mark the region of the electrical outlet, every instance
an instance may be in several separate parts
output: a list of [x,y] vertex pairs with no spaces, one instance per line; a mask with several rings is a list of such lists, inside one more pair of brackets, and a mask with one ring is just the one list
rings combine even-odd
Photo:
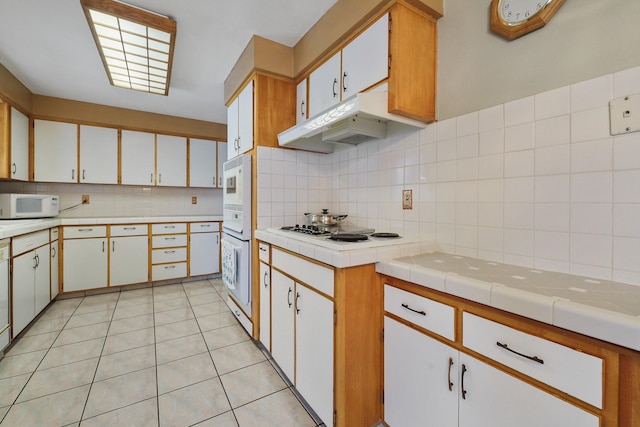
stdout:
[[402,201],[403,209],[408,210],[412,209],[412,190],[403,190],[402,193]]
[[197,204],[197,198],[196,196],[192,196],[192,204]]
[[88,195],[82,195],[82,204],[90,204],[90,196]]
[[634,94],[611,100],[609,104],[610,116],[610,131],[611,135],[616,135],[640,131],[640,94]]

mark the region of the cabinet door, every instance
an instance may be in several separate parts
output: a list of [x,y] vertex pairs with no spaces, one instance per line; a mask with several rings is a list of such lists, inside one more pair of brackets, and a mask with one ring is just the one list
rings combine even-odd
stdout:
[[51,298],[52,300],[58,295],[59,291],[59,255],[58,240],[51,242],[51,278],[50,276]]
[[341,100],[340,93],[341,89],[340,68],[341,55],[339,51],[332,57],[309,75],[309,89],[308,98],[309,108],[308,112],[310,118],[337,103]]
[[63,266],[63,290],[66,292],[107,287],[107,243],[106,238],[91,238],[87,239],[64,239]]
[[148,243],[148,236],[130,236],[128,237],[116,237],[110,239],[109,251],[109,286],[115,286],[146,282],[148,281],[149,252]]
[[239,139],[238,130],[238,119],[239,97],[236,97],[227,109],[227,141],[229,145],[227,151],[227,159],[231,159],[238,155],[238,137]]
[[35,266],[37,261],[35,257],[35,251],[31,251],[12,259],[13,267],[12,276],[12,329],[14,338],[31,322],[35,316],[35,309],[34,298],[35,300],[34,272]]
[[242,154],[245,153],[253,148],[253,81],[251,81],[243,90],[238,97],[239,102],[238,109],[238,136],[239,140],[238,147],[238,154]]
[[154,185],[155,157],[155,135],[151,133],[122,130],[121,139],[121,183],[132,185]]
[[260,262],[259,281],[260,291],[260,325],[259,338],[267,350],[270,350],[271,342],[271,268],[267,263]]
[[224,142],[218,142],[217,145],[217,187],[221,189],[223,188],[223,167],[224,163],[227,159],[228,155],[227,154],[228,147],[228,143]]
[[296,96],[296,124],[303,122],[307,119],[307,109],[308,105],[307,100],[307,78],[297,85]]
[[415,427],[429,425],[445,427],[458,425],[458,351],[390,318],[384,318],[384,421],[391,427]]
[[215,188],[217,185],[217,145],[216,141],[206,140],[191,138],[189,142],[189,187],[196,187]]
[[342,100],[347,98],[370,87],[388,76],[388,36],[389,32],[388,25],[388,14],[386,14],[377,21],[350,43],[342,51]]
[[157,185],[162,186],[167,186],[186,187],[187,165],[186,159],[187,153],[187,149],[186,138],[182,137],[163,135],[158,134],[157,137],[157,172],[158,176]]
[[294,310],[293,306],[295,295],[295,285],[293,280],[273,269],[271,276],[272,282],[271,314],[272,312],[271,335],[271,345],[273,357],[289,380],[295,382],[294,369]]
[[460,354],[461,374],[466,393],[464,399],[460,398],[459,409],[459,426],[498,427],[508,427],[512,426],[525,427],[560,427],[569,426],[596,427],[600,425],[598,417],[568,403],[503,372],[467,355]]
[[110,184],[117,184],[118,162],[118,129],[94,126],[80,125],[80,183],[87,183]]
[[220,233],[194,233],[190,235],[190,276],[195,276],[199,275],[212,274],[220,272]]
[[34,120],[34,181],[72,183],[77,182],[78,125],[74,124],[42,120]]
[[11,109],[11,178],[17,180],[27,181],[29,177],[28,175],[29,163],[29,118],[13,107]]
[[36,315],[46,307],[51,300],[51,293],[50,270],[51,260],[50,245],[48,244],[35,250],[36,256],[37,267],[35,270],[35,296],[34,300],[35,306],[35,313]]

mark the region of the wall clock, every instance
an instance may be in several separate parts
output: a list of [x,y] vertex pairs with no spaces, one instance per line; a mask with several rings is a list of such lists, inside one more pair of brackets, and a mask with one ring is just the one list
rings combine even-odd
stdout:
[[547,24],[565,0],[492,0],[490,8],[490,30],[510,40],[515,39],[540,28]]

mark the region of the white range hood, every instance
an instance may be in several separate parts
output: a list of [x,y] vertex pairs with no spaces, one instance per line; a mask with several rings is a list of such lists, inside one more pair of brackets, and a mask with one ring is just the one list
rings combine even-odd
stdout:
[[386,138],[390,128],[386,125],[391,122],[400,124],[400,127],[394,126],[395,129],[406,127],[417,129],[426,127],[425,123],[404,117],[388,113],[388,91],[375,91],[359,93],[291,128],[278,135],[279,146],[296,148],[325,153],[332,153],[337,146],[357,144],[375,139]]

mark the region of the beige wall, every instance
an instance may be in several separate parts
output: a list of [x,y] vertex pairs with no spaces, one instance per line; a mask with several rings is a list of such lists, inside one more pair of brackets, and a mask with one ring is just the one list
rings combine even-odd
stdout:
[[546,27],[510,42],[489,32],[489,0],[446,0],[445,5],[445,16],[438,21],[439,39],[438,98],[438,119],[442,120],[584,80],[640,65],[640,0],[567,0]]

